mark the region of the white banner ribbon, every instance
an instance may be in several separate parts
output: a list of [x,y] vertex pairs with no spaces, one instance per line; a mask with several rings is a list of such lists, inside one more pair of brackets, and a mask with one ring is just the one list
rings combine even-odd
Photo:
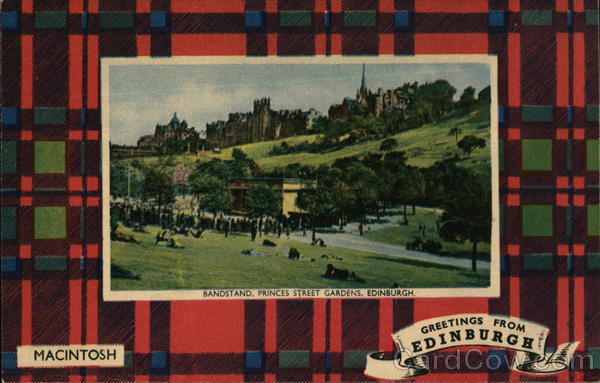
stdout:
[[452,347],[463,346],[485,346],[517,350],[511,369],[531,374],[550,374],[566,370],[579,342],[562,343],[554,352],[545,352],[546,339],[550,329],[546,326],[519,318],[499,315],[483,314],[461,314],[429,319],[417,322],[400,330],[392,335],[398,348],[397,357],[393,359],[384,359],[384,352],[375,352],[368,355],[364,374],[375,378],[395,380],[411,378],[429,373],[424,355],[428,353]]

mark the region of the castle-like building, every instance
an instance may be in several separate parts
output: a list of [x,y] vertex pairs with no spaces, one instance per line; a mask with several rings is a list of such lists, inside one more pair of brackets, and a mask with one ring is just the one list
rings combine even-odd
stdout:
[[380,87],[376,93],[367,88],[366,83],[365,64],[363,64],[361,82],[360,88],[357,91],[356,98],[352,99],[349,97],[344,98],[342,103],[330,106],[327,117],[331,120],[346,120],[349,116],[351,107],[357,104],[366,106],[371,113],[377,117],[387,115],[395,109],[404,109],[408,107],[411,97],[403,92],[399,88],[384,90]]
[[[164,125],[156,124],[154,135],[141,136],[137,143],[137,149],[150,150],[160,154],[169,154],[190,151],[197,152],[206,146],[214,148],[223,148],[250,143],[265,141],[310,133],[314,121],[321,114],[312,108],[306,111],[300,109],[286,110],[271,110],[270,98],[261,98],[254,100],[252,111],[230,113],[227,120],[220,120],[206,124],[205,138],[200,138],[200,134],[184,120],[180,121],[175,112],[169,124]],[[366,107],[369,112],[377,117],[384,116],[396,109],[406,109],[411,101],[411,94],[407,94],[399,88],[384,90],[380,88],[377,92],[372,92],[366,85],[365,65],[363,63],[361,82],[355,98],[347,97],[343,99],[342,103],[331,105],[328,110],[328,119],[333,120],[345,120],[350,116],[351,108],[356,105]]]
[[316,110],[303,111],[299,109],[273,111],[270,106],[270,98],[255,99],[252,112],[244,112],[230,113],[226,122],[222,120],[206,124],[206,139],[209,145],[216,148],[223,148],[243,144],[270,140],[304,134],[310,131],[313,120],[320,115]]
[[157,124],[153,135],[148,135],[140,137],[137,142],[137,147],[152,149],[156,152],[161,153],[176,153],[188,151],[199,151],[201,142],[200,135],[193,127],[189,127],[185,120],[179,120],[175,112],[173,116],[168,124],[163,125]]

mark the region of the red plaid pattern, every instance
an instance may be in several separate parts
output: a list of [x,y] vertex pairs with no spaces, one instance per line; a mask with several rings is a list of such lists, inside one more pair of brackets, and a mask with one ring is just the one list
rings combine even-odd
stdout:
[[[586,140],[598,137],[598,123],[587,121],[586,107],[598,104],[598,28],[587,23],[586,13],[598,9],[593,0],[467,0],[463,1],[437,0],[75,0],[66,1],[5,0],[1,12],[17,15],[17,28],[2,31],[2,107],[18,109],[18,128],[2,130],[2,140],[17,142],[17,174],[2,174],[2,205],[17,208],[17,237],[2,240],[2,257],[18,259],[18,275],[2,275],[3,353],[14,353],[18,345],[43,344],[124,344],[132,363],[123,368],[10,369],[3,365],[4,381],[315,381],[365,381],[361,368],[344,368],[344,352],[355,350],[394,350],[390,333],[415,321],[453,313],[484,312],[518,316],[550,326],[549,347],[568,341],[580,341],[579,354],[600,347],[598,286],[600,273],[587,267],[586,255],[600,252],[599,238],[587,235],[587,205],[598,204],[598,173],[586,169]],[[410,54],[497,54],[499,65],[499,103],[505,111],[498,138],[503,142],[504,161],[500,177],[502,213],[502,255],[507,261],[499,298],[247,301],[106,302],[102,300],[100,133],[99,61],[101,57],[232,55],[404,55]],[[553,205],[554,236],[542,239],[522,236],[522,205]],[[34,235],[34,208],[44,206],[65,207],[67,236],[62,239],[37,239]],[[419,380],[444,381],[523,381],[529,378],[505,370],[489,371],[484,367],[473,370],[436,370]],[[34,167],[34,143],[40,141],[65,142],[65,171],[61,174],[36,174]],[[551,139],[553,170],[538,172],[521,170],[522,139]],[[313,11],[312,26],[295,30],[279,26],[278,11],[292,9]],[[310,353],[309,368],[279,369],[279,351],[304,349]],[[35,13],[44,11],[63,11],[68,15],[65,29],[35,29]],[[40,107],[65,108],[66,122],[51,127],[34,124],[34,110]],[[600,370],[591,368],[589,361],[553,378],[559,381],[591,381],[600,379]],[[376,26],[352,27],[343,25],[344,10],[373,10],[377,16]],[[553,105],[553,122],[530,123],[522,121],[523,105]],[[558,254],[553,270],[526,270],[521,266],[524,254]],[[116,30],[100,26],[102,13],[111,11],[132,12],[133,26]],[[48,255],[67,257],[67,270],[41,271],[34,268],[35,257]],[[522,14],[530,10],[550,10],[552,25],[533,26],[522,23]],[[265,27],[255,32],[244,28],[244,11],[264,11]],[[166,11],[170,22],[167,31],[150,30],[150,13],[154,11]],[[495,32],[488,28],[489,11],[504,11],[505,27]],[[244,367],[247,351],[263,352],[262,367],[257,371]],[[412,24],[403,31],[394,28],[394,11],[409,11]],[[151,368],[152,352],[167,352],[167,368],[160,370]],[[572,122],[567,122],[568,107],[572,108]],[[328,10],[331,27],[323,25]]]

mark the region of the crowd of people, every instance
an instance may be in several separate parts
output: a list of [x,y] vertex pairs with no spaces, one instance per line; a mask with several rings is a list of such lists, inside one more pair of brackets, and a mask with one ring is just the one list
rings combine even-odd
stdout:
[[292,231],[302,231],[306,236],[306,231],[311,227],[310,216],[298,216],[292,217],[284,215],[277,217],[255,217],[223,215],[207,215],[200,212],[190,213],[169,207],[164,207],[160,209],[156,206],[149,205],[138,201],[133,203],[115,202],[111,203],[111,226],[115,234],[118,223],[132,228],[136,231],[142,231],[146,225],[156,225],[167,231],[167,235],[176,235],[193,236],[200,239],[204,230],[210,230],[221,233],[226,237],[236,233],[249,233],[253,241],[263,236],[273,235],[279,238],[284,234],[288,239]]

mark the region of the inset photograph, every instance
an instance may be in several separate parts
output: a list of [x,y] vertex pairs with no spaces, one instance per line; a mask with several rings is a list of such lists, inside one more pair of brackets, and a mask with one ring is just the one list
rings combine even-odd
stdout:
[[105,193],[107,238],[111,291],[254,289],[412,289],[489,288],[492,252],[493,185],[497,170],[491,118],[493,91],[491,62],[436,61],[434,56],[422,62],[350,58],[293,62],[275,59],[259,63],[242,57],[226,62],[176,63],[123,60],[105,66],[105,132],[104,175],[109,186]]

